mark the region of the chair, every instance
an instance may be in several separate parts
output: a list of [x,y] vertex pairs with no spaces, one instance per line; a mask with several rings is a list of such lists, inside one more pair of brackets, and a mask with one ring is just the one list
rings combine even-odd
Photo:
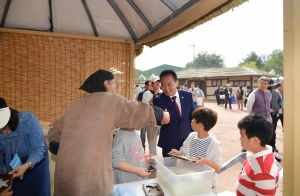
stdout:
[[240,154],[227,161],[227,162],[223,164],[219,172],[217,173],[219,174],[232,166],[239,162],[243,164],[243,162],[246,156],[246,152],[244,152]]

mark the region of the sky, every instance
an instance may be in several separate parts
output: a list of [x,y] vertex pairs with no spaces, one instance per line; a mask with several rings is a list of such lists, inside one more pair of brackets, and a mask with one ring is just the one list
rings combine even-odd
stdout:
[[258,55],[269,55],[275,49],[283,49],[283,0],[249,0],[238,7],[212,20],[189,31],[183,33],[169,40],[151,48],[145,46],[142,54],[135,58],[135,68],[142,70],[147,70],[163,64],[167,64],[180,67],[184,67],[186,63],[193,61],[194,49],[195,51],[195,56],[202,51],[210,53],[215,53],[223,56],[226,67],[236,67],[252,50]]

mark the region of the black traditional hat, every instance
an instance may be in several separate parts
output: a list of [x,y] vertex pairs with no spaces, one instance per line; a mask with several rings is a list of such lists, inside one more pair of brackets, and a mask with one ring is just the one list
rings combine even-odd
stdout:
[[114,75],[110,72],[105,70],[100,69],[88,77],[85,81],[80,88],[81,89],[89,93],[98,92],[106,92],[107,90],[104,84],[104,81],[107,80],[112,80],[114,79]]

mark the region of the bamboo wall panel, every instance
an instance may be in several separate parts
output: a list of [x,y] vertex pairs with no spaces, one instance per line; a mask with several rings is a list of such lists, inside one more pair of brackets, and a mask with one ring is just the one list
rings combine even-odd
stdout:
[[115,78],[118,85],[116,92],[125,97],[129,98],[129,89],[130,56],[132,52],[130,48],[130,43],[70,38],[50,36],[25,34],[0,32],[0,96],[5,98],[9,106],[18,110],[33,112],[41,121],[53,121],[61,117],[71,103],[87,95],[87,93],[78,89],[88,76],[99,69],[104,69],[114,72]]

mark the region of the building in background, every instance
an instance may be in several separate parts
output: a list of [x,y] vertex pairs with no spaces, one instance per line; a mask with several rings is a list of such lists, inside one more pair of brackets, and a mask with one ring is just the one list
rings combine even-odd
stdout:
[[245,91],[246,86],[251,86],[252,90],[257,88],[258,82],[259,77],[264,76],[272,78],[276,76],[270,73],[260,70],[241,67],[236,67],[232,68],[223,68],[201,69],[187,70],[176,72],[179,80],[180,85],[186,84],[190,85],[191,82],[195,82],[195,86],[200,86],[204,93],[207,98],[211,98],[215,99],[214,94],[213,96],[215,90],[217,86],[221,86],[225,87],[229,83],[235,93],[239,85],[241,85]]

